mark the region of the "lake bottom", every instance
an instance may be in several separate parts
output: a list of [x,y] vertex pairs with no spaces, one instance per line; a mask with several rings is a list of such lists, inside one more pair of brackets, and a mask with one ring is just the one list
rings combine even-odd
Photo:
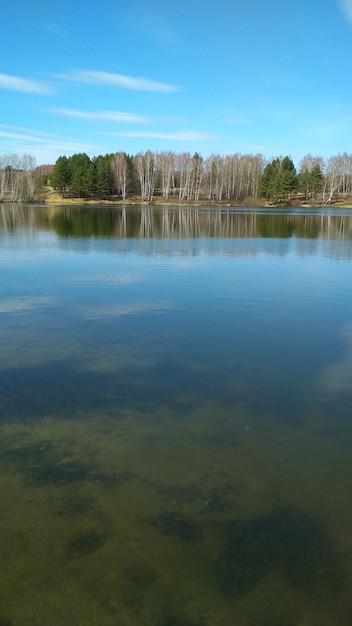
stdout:
[[0,424],[0,465],[1,469],[0,626],[66,626],[70,624],[140,626],[348,626],[352,619],[350,508],[351,477],[349,447],[351,436],[348,423],[332,431],[330,407],[302,411],[298,422],[286,422],[268,411],[260,415],[243,402],[224,407],[207,404],[180,413],[162,405],[150,411],[121,411],[117,415],[84,412],[59,419],[51,416],[25,421],[14,420]]

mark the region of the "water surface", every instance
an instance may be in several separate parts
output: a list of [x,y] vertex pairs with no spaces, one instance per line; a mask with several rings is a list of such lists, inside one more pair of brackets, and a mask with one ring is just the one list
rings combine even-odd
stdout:
[[195,208],[2,206],[0,213],[0,466],[1,470],[0,625],[93,626],[350,626],[352,617],[351,579],[352,567],[351,507],[352,293],[351,284],[352,220],[349,210],[255,210]]

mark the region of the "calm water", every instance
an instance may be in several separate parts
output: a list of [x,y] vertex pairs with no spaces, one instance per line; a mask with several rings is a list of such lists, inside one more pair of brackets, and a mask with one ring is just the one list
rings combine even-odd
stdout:
[[352,461],[352,212],[253,210],[123,208],[0,207],[0,491],[0,626],[350,626],[352,622]]

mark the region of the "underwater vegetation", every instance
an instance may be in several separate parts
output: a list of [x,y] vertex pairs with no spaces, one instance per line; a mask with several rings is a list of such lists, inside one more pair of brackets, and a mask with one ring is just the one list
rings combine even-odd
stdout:
[[180,504],[191,503],[197,500],[201,500],[202,496],[201,490],[195,485],[171,485],[156,483],[155,486],[157,492]]
[[291,618],[289,615],[284,615],[279,617],[267,614],[257,616],[250,620],[248,626],[295,626],[295,622]]
[[101,529],[90,529],[88,532],[80,533],[71,539],[69,543],[69,547],[68,551],[70,557],[85,556],[96,551],[105,544],[109,536],[107,532]]
[[315,593],[337,593],[341,587],[343,580],[343,573],[340,558],[330,539],[328,530],[323,522],[306,512],[295,508],[286,507],[274,510],[269,514],[256,518],[235,520],[228,523],[226,530],[227,537],[224,550],[221,554],[216,565],[217,572],[222,589],[225,593],[236,597],[249,592],[263,577],[273,572],[284,578],[289,585],[298,589],[305,589]]
[[201,532],[196,522],[192,519],[179,512],[163,512],[151,521],[158,531],[175,539],[188,542],[198,541],[201,537]]
[[201,618],[197,618],[193,619],[181,614],[176,613],[169,609],[170,610],[164,610],[161,621],[159,626],[206,626],[204,620]]
[[48,461],[55,452],[56,448],[55,444],[48,440],[43,440],[36,442],[25,443],[24,445],[19,445],[15,438],[10,438],[8,439],[3,439],[0,444],[0,459],[9,463],[19,469],[21,468],[25,470],[28,467],[39,465]]
[[38,485],[66,485],[87,480],[91,474],[90,469],[86,466],[79,462],[57,462],[53,461],[36,467],[27,468],[27,476],[31,481]]
[[0,461],[4,461],[4,469],[12,469],[23,474],[26,485],[31,484],[38,487],[49,486],[57,487],[74,485],[86,482],[98,482],[106,488],[112,488],[125,483],[135,478],[134,474],[127,470],[105,474],[96,470],[92,464],[88,465],[76,460],[69,460],[67,453],[59,444],[48,440],[33,441],[20,445],[15,441],[5,441],[0,441]]
[[56,514],[64,518],[68,518],[77,519],[82,516],[92,514],[96,517],[101,517],[101,515],[98,502],[91,496],[87,496],[81,493],[78,487],[73,493],[62,498],[59,500],[54,498],[54,503]]
[[48,440],[43,440],[36,442],[30,442],[23,445],[17,445],[12,442],[3,441],[0,446],[0,460],[4,461],[11,467],[24,474],[26,480],[39,486],[46,485],[64,485],[83,481],[89,479],[92,475],[91,468],[77,461],[68,461],[65,455],[60,449],[58,445]]

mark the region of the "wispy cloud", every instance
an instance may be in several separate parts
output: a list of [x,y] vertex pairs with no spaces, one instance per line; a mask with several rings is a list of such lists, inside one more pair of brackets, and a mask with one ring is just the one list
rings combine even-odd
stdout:
[[50,91],[47,85],[38,81],[31,80],[20,77],[4,74],[0,74],[0,88],[8,90],[21,92],[26,93],[42,94],[49,93]]
[[348,20],[352,22],[352,0],[338,0],[338,3],[343,13],[344,13]]
[[7,138],[34,145],[43,144],[48,144],[52,146],[55,144],[55,147],[63,147],[71,149],[80,149],[84,148],[86,150],[90,146],[86,143],[58,137],[53,135],[42,133],[39,131],[33,131],[29,130],[26,132],[4,130],[0,126],[0,137]]
[[64,31],[62,26],[58,23],[54,22],[51,22],[46,24],[46,27],[48,31],[56,36],[63,37],[64,35]]
[[135,138],[146,138],[167,140],[186,141],[198,141],[215,140],[221,138],[218,136],[203,132],[192,130],[186,131],[167,132],[147,131],[116,132],[105,132],[100,134],[115,136]]
[[66,154],[80,152],[93,152],[97,150],[97,146],[81,141],[67,137],[53,134],[31,129],[6,125],[0,125],[0,139],[2,138],[0,145],[0,149],[4,151],[9,151],[26,152],[35,150],[47,155],[52,155],[56,157],[57,153]]
[[227,119],[226,122],[230,124],[241,125],[248,125],[252,124],[252,120],[248,118],[242,117],[231,117]]
[[109,110],[96,111],[90,112],[77,110],[69,108],[50,108],[45,110],[56,115],[67,117],[75,118],[88,121],[107,121],[127,123],[149,123],[148,119],[140,115],[132,113]]
[[255,152],[256,153],[263,153],[267,151],[270,153],[270,147],[264,144],[248,144],[245,149],[249,152],[251,153]]
[[26,141],[32,143],[38,142],[39,138],[33,135],[29,134],[32,131],[25,132],[18,130],[8,130],[9,127],[0,126],[0,137],[22,141]]
[[131,90],[158,92],[174,92],[179,91],[180,87],[167,83],[155,81],[147,78],[139,77],[133,77],[120,74],[102,71],[82,70],[73,70],[55,75],[56,77],[67,81],[123,88]]
[[128,29],[136,31],[138,35],[142,34],[143,36],[158,42],[167,46],[178,47],[182,45],[182,34],[175,29],[175,24],[167,10],[164,10],[165,15],[162,15],[164,9],[160,6],[153,8],[150,3],[137,3],[132,8],[128,22]]

